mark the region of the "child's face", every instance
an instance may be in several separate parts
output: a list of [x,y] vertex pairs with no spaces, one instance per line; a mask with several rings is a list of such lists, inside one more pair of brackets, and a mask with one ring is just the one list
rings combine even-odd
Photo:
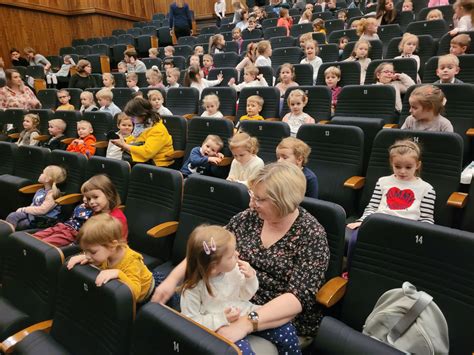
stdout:
[[127,63],[131,63],[130,59],[131,59],[128,55],[124,55],[124,62]]
[[42,184],[43,184],[47,183],[51,181],[51,179],[47,173],[47,168],[45,168],[40,176],[39,175],[38,182]]
[[393,170],[396,179],[404,181],[410,181],[415,179],[415,174],[419,167],[421,163],[413,156],[409,154],[402,155],[394,155],[391,159],[392,170]]
[[83,123],[78,123],[77,127],[77,131],[78,135],[80,138],[84,138],[93,133],[93,129],[92,129],[91,125]]
[[71,58],[69,57],[64,57],[63,59],[63,63],[68,65],[72,62],[70,62]]
[[146,78],[149,85],[155,85],[159,83],[159,81],[156,75],[148,74],[146,74]]
[[133,130],[133,124],[131,119],[122,119],[118,125],[119,130],[122,137],[126,137],[130,136]]
[[256,102],[251,100],[247,100],[246,108],[248,117],[249,116],[254,116],[259,114],[262,109],[262,107]]
[[149,51],[149,58],[157,58],[157,56],[153,51]]
[[436,12],[429,14],[426,19],[428,20],[427,21],[441,20],[442,18],[439,13]]
[[210,58],[206,57],[203,59],[203,63],[204,67],[209,68],[213,65],[213,60]]
[[172,57],[173,55],[173,53],[171,49],[165,49],[164,52],[165,57]]
[[58,93],[58,99],[61,104],[61,105],[68,104],[70,99],[70,96],[67,94],[63,92],[59,92],[61,93]]
[[23,127],[25,130],[29,130],[34,128],[33,120],[31,118],[25,117],[23,120]]
[[107,75],[108,76],[103,76],[103,85],[106,87],[112,87],[113,85],[111,77]]
[[413,6],[412,2],[404,2],[402,7],[402,11],[404,12],[409,11],[413,11]]
[[369,52],[368,45],[364,43],[360,43],[357,47],[356,52],[355,50],[356,56],[357,58],[362,59],[366,58],[368,55],[368,50]]
[[301,114],[305,105],[305,104],[302,98],[300,97],[294,97],[290,100],[289,105],[290,109],[293,114]]
[[213,140],[211,139],[209,139],[205,141],[201,147],[201,153],[205,156],[210,157],[216,157],[220,150],[220,146]]
[[93,210],[94,214],[100,213],[103,212],[109,212],[109,202],[106,196],[102,190],[98,189],[87,191],[84,195],[90,208]]
[[232,35],[233,40],[239,40],[241,37],[241,31],[234,31],[233,30]]
[[200,55],[204,55],[204,50],[202,46],[197,46],[196,48],[195,46],[194,54],[200,56]]
[[126,79],[127,87],[132,88],[137,86],[137,80],[132,78],[128,78]]
[[101,107],[108,106],[110,105],[111,101],[109,98],[101,97],[100,96],[97,100],[99,104]]
[[338,15],[338,19],[343,20],[345,22],[347,20],[347,16],[345,12],[339,12]]
[[247,29],[250,30],[250,31],[255,29],[256,27],[256,21],[253,19],[252,19],[248,21],[248,25]]
[[189,61],[190,66],[200,66],[200,60],[198,56],[194,55],[190,57],[190,63]]
[[302,167],[303,159],[302,157],[296,157],[294,153],[293,149],[287,148],[277,148],[276,151],[277,162],[287,162],[295,165],[299,167]]
[[111,257],[115,254],[117,248],[110,246],[106,246],[98,244],[92,244],[94,245],[89,245],[83,248],[83,250],[88,262],[89,263],[95,266],[99,266],[105,263]]
[[438,64],[438,67],[436,72],[438,77],[439,77],[442,82],[448,82],[452,81],[455,76],[459,73],[459,66],[458,66],[454,63],[440,61]]
[[16,51],[15,51],[11,53],[11,59],[14,60],[18,60],[20,57],[20,53]]
[[249,72],[245,71],[244,72],[244,82],[248,83],[253,81],[256,80],[256,76],[253,74]]
[[341,39],[339,43],[339,49],[344,49],[347,44],[348,44],[348,40],[345,38],[343,39]]
[[377,23],[375,22],[371,22],[367,25],[367,29],[366,32],[370,34],[374,34],[377,33],[378,27]]
[[335,88],[340,80],[341,79],[337,76],[331,73],[330,73],[326,75],[325,78],[326,85],[330,88]]
[[410,110],[409,109],[410,113],[417,121],[429,121],[433,119],[434,118],[434,114],[432,111],[426,110],[422,107],[418,100],[412,97],[409,98]]
[[87,95],[85,95],[81,94],[80,99],[82,105],[86,108],[92,105],[93,103],[93,98],[91,96]]
[[171,69],[175,66],[171,63],[165,63],[164,66],[164,70],[167,71],[169,69]]
[[211,115],[216,113],[217,112],[219,108],[218,104],[215,100],[211,100],[207,102],[206,102],[204,106],[207,113],[211,114]]
[[357,29],[358,25],[360,21],[352,21],[351,25],[351,29]]
[[227,247],[228,248],[226,252],[222,257],[218,264],[214,267],[211,273],[213,275],[217,275],[230,272],[235,269],[238,259],[239,254],[236,250],[236,245],[235,241],[231,241],[232,244]]
[[126,65],[122,64],[119,64],[118,67],[118,71],[121,73],[125,73],[127,72],[127,68]]
[[251,160],[251,159],[254,155],[249,152],[245,147],[236,147],[230,151],[232,151],[233,158],[241,164],[245,164]]
[[389,65],[387,65],[382,68],[382,70],[377,74],[377,78],[379,82],[383,84],[387,84],[391,82],[393,78],[394,73],[394,69],[393,66]]
[[410,39],[404,44],[403,49],[403,53],[406,54],[413,54],[415,51],[417,47],[417,42],[415,41],[416,40]]
[[264,55],[267,57],[271,57],[272,54],[272,50],[271,46],[268,46],[268,47],[265,52]]
[[314,43],[308,42],[307,44],[306,42],[305,50],[306,56],[309,58],[314,58],[315,56],[315,47]]
[[456,55],[457,56],[465,54],[467,47],[465,46],[460,46],[462,45],[452,43],[450,46],[450,54]]
[[169,74],[167,74],[167,83],[170,85],[175,85],[178,80],[178,79],[175,75]]
[[63,131],[62,129],[57,126],[53,124],[49,123],[48,126],[48,131],[50,135],[54,137],[62,135]]
[[163,99],[161,95],[154,95],[150,98],[150,102],[153,108],[153,109],[158,110],[160,109],[163,103]]
[[299,42],[301,49],[305,50],[306,45],[306,41],[305,40],[300,38]]
[[290,68],[284,67],[280,72],[280,76],[281,82],[287,83],[291,81],[292,79],[292,70],[291,72]]

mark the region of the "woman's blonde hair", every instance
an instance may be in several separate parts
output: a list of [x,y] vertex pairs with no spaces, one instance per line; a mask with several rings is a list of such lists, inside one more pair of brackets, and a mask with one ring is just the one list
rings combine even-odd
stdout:
[[302,159],[302,165],[304,166],[308,163],[308,158],[311,152],[311,148],[303,141],[297,138],[293,137],[288,137],[283,139],[278,145],[276,149],[289,149],[293,152],[294,156],[298,159]]
[[52,187],[51,189],[53,194],[53,198],[55,199],[61,196],[62,194],[60,190],[57,186],[57,184],[60,184],[66,180],[67,174],[66,170],[63,168],[59,166],[55,165],[49,165],[44,169],[44,173],[50,180]]
[[239,147],[242,147],[247,151],[254,155],[258,154],[259,147],[259,143],[257,137],[253,137],[248,134],[244,132],[240,132],[236,134],[229,140],[229,148],[232,150]]
[[120,244],[125,244],[123,237],[122,222],[106,213],[102,213],[90,217],[84,224],[79,231],[78,236],[78,240],[81,248],[94,245],[109,246],[116,241]]
[[399,48],[400,53],[403,53],[403,49],[406,43],[410,40],[415,40],[418,49],[419,40],[417,36],[413,34],[406,32],[403,36],[399,43],[398,50]]
[[[265,189],[268,196],[278,211],[279,216],[283,217],[295,211],[304,198],[306,190],[306,179],[301,169],[295,165],[285,162],[273,163],[267,165],[262,169],[248,181],[249,189],[252,190],[258,185],[262,184]],[[291,180],[291,184],[287,183]]]
[[415,88],[409,97],[417,101],[424,110],[433,111],[435,115],[439,115],[444,109],[445,96],[443,92],[440,88],[433,85],[425,85]]
[[179,289],[181,293],[188,289],[192,289],[196,287],[198,283],[202,280],[205,284],[208,293],[214,297],[210,283],[210,278],[213,270],[220,262],[223,256],[228,252],[229,248],[235,246],[235,235],[221,226],[213,225],[202,225],[195,228],[191,234],[187,243],[186,256],[187,263],[185,273],[183,284]]
[[[411,155],[415,159],[417,163],[421,161],[421,149],[419,145],[413,141],[409,139],[405,139],[401,140],[398,140],[393,144],[389,147],[389,160],[391,165],[394,157],[398,155]],[[414,174],[418,177],[421,169],[421,163]]]
[[93,190],[99,190],[103,192],[106,197],[109,204],[109,208],[111,211],[120,205],[121,203],[120,197],[114,185],[107,175],[102,174],[99,175],[95,175],[85,182],[83,184],[81,188],[81,194],[85,194]]

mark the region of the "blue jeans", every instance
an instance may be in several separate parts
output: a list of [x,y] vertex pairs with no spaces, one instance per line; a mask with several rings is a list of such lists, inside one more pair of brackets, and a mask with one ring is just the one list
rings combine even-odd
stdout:
[[29,214],[22,212],[12,212],[7,216],[6,221],[12,224],[15,228],[15,230],[22,230],[30,228],[31,221],[35,218],[34,217],[29,215]]

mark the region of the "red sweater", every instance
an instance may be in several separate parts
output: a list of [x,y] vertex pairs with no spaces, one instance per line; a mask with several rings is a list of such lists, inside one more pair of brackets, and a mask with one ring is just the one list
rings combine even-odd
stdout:
[[68,145],[67,150],[67,151],[80,153],[86,156],[87,157],[93,156],[95,153],[96,149],[94,145],[96,142],[96,137],[91,134],[83,138],[84,143],[83,144],[79,144],[74,141],[70,144]]
[[117,219],[121,222],[122,226],[123,234],[124,241],[127,242],[128,240],[128,226],[126,217],[123,212],[118,208],[116,208],[109,213],[112,217],[113,217]]

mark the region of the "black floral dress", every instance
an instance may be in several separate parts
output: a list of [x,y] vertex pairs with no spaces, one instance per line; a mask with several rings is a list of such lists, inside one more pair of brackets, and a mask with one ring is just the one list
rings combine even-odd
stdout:
[[330,254],[325,230],[313,216],[303,208],[299,207],[299,215],[287,233],[277,242],[268,248],[262,246],[261,237],[263,222],[255,211],[248,209],[240,213],[232,218],[226,228],[237,236],[237,248],[241,259],[247,261],[256,270],[259,283],[259,289],[251,301],[256,304],[262,305],[284,293],[293,293],[301,303],[303,310],[293,321],[299,336],[314,336],[321,319],[321,313],[315,299],[315,294],[325,281],[325,275],[328,265]]

